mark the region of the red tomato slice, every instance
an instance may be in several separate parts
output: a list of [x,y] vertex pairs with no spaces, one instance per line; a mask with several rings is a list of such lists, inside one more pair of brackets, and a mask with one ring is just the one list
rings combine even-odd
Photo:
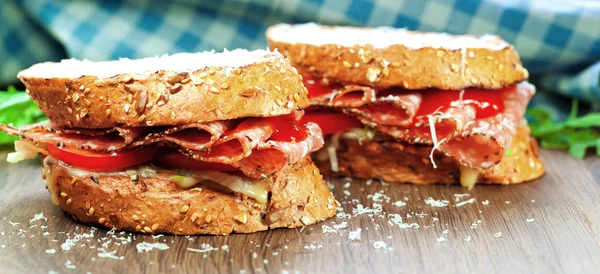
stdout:
[[239,131],[257,126],[269,126],[273,131],[270,137],[271,140],[287,142],[291,142],[304,140],[308,135],[308,130],[303,122],[297,120],[304,114],[301,112],[294,112],[286,115],[262,118],[250,118],[243,121],[234,129],[229,134]]
[[309,122],[313,122],[318,124],[322,130],[324,135],[327,135],[335,133],[349,130],[354,128],[358,128],[362,127],[362,123],[358,120],[347,115],[343,113],[337,112],[308,112],[302,117],[301,122],[304,123]]
[[[504,103],[502,95],[502,91],[510,91],[515,89],[514,85],[508,88],[495,90],[473,89],[465,89],[462,95],[460,90],[424,90],[418,91],[422,96],[422,102],[416,116],[428,115],[438,111],[443,111],[452,105],[462,101],[463,104],[473,106],[477,109],[476,118],[484,118],[493,116],[504,111]],[[340,84],[335,83],[329,86],[322,85],[319,77],[309,74],[303,74],[303,81],[309,92],[308,97],[311,98],[332,94],[333,90],[343,88]],[[401,88],[389,88],[391,89],[378,91],[378,96],[388,91],[403,92],[409,92]]]
[[161,149],[157,147],[149,148],[145,148],[128,151],[108,153],[92,151],[93,150],[73,149],[60,148],[55,145],[48,145],[48,151],[51,156],[73,166],[92,171],[99,171],[118,170],[123,169],[151,161],[157,157],[160,153]]
[[299,141],[306,139],[308,135],[308,130],[305,125],[305,122],[298,121],[290,119],[286,117],[272,117],[267,119],[268,121],[274,129],[273,133],[269,138],[276,141],[282,141],[286,142]]
[[200,160],[195,160],[179,152],[173,152],[165,154],[159,157],[156,161],[159,165],[164,167],[176,169],[201,170],[230,171],[236,171],[237,169],[230,165],[220,163],[199,161]]
[[[504,103],[501,90],[465,89],[462,98],[462,103],[466,105],[472,105],[477,109],[476,118],[484,118],[493,116],[504,111]],[[445,90],[439,90],[429,91],[422,91],[422,102],[416,116],[431,114],[436,111],[443,111],[453,104],[461,103],[461,91]]]

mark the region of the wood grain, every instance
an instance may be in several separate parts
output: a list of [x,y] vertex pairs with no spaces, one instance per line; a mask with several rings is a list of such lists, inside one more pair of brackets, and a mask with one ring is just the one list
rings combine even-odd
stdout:
[[[40,167],[36,160],[12,165],[0,160],[0,273],[87,273],[164,273],[169,272],[232,273],[289,272],[314,273],[389,273],[596,273],[600,266],[600,158],[592,157],[582,160],[572,159],[564,152],[542,151],[548,172],[544,177],[534,182],[512,186],[478,186],[469,191],[457,186],[432,186],[390,185],[374,182],[369,185],[362,181],[331,180],[333,191],[350,218],[336,218],[302,229],[284,229],[245,235],[183,237],[165,236],[158,238],[128,233],[121,235],[75,223],[52,204],[40,176]],[[135,246],[144,242],[165,244],[170,248],[139,253]],[[373,209],[374,197],[382,207],[382,213],[357,215],[354,211],[361,205]],[[436,200],[449,200],[447,207],[434,207],[424,202],[430,197]],[[403,226],[416,222],[420,228],[403,228],[392,222],[400,217]],[[360,240],[349,240],[349,232],[362,229]],[[70,239],[81,237],[88,234],[66,251]],[[201,253],[187,249],[206,249],[206,245],[218,249]],[[117,259],[99,257],[104,251],[111,252]],[[30,221],[41,212],[48,220]],[[405,207],[393,205],[398,201],[406,202]],[[454,197],[465,192],[471,196]],[[45,253],[50,249],[57,250],[54,254]],[[473,198],[473,203],[461,203]]]

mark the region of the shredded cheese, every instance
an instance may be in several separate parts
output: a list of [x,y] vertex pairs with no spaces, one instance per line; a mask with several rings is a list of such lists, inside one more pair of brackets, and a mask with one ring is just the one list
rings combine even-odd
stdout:
[[439,144],[440,144],[437,139],[437,136],[435,126],[435,121],[433,115],[428,115],[429,125],[431,135],[433,144],[433,147],[430,153],[429,157],[434,168],[435,169],[437,169],[437,166],[433,158],[433,154],[435,150],[439,150]]
[[138,243],[136,246],[137,252],[140,253],[148,252],[154,249],[162,250],[166,250],[170,248],[169,247],[167,244],[158,242],[154,243],[142,242],[143,243]]
[[234,49],[236,50],[220,52],[209,51],[194,53],[182,53],[137,59],[132,59],[122,58],[118,60],[94,62],[95,61],[69,59],[56,63],[43,63],[35,65],[23,71],[18,74],[22,77],[65,78],[77,78],[86,75],[96,76],[99,78],[107,78],[126,73],[134,75],[137,77],[148,75],[158,71],[192,72],[201,70],[207,67],[222,67],[230,70],[239,68],[265,61],[276,62],[283,60],[283,56],[277,52],[271,52],[267,50],[258,50],[250,51],[242,49]]
[[[370,29],[365,29],[353,27],[340,26],[333,28],[324,27],[315,23],[305,23],[293,25],[282,24],[269,28],[269,37],[274,40],[291,44],[299,43],[319,46],[331,44],[339,45],[341,47],[352,47],[356,45],[363,45],[368,44],[376,49],[375,50],[399,44],[411,49],[420,49],[426,47],[455,50],[463,48],[485,48],[491,50],[500,50],[509,46],[509,44],[498,36],[492,35],[471,36],[467,35],[451,35],[447,33],[438,33],[416,32],[400,28],[382,27],[378,27]],[[360,54],[364,56],[365,49]]]

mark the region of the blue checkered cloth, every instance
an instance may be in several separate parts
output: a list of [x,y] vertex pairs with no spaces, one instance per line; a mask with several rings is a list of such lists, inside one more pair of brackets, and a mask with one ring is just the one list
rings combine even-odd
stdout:
[[[575,1],[523,0],[456,0],[452,1],[436,0],[371,1],[361,0],[295,0],[287,1],[265,0],[225,0],[221,1],[201,0],[176,0],[172,1],[132,0],[77,1],[59,0],[1,0],[0,8],[0,86],[16,81],[16,72],[37,62],[67,58],[98,60],[116,59],[122,57],[137,58],[169,53],[240,48],[257,49],[266,47],[265,30],[270,25],[281,22],[296,23],[315,21],[323,24],[403,27],[413,30],[478,34],[498,34],[517,48],[526,67],[530,70],[532,80],[545,92],[553,92],[562,96],[574,97],[600,106],[600,2],[579,0]],[[538,96],[542,105],[556,100],[552,95]]]

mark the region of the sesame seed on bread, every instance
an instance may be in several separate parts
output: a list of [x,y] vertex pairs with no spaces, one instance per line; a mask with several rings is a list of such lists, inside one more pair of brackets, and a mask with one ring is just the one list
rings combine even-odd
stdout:
[[[358,178],[378,178],[387,182],[421,184],[432,184],[436,183],[451,184],[460,182],[461,165],[455,160],[440,153],[435,154],[433,158],[436,162],[437,168],[432,167],[429,156],[432,146],[414,145],[387,140],[377,141],[370,141],[364,140],[360,143],[354,140],[341,139],[337,152],[339,172],[333,174],[339,176],[350,176]],[[523,126],[518,129],[510,149],[510,154],[504,156],[498,164],[480,173],[476,183],[493,184],[515,184],[537,179],[545,173],[544,165],[538,155],[538,146],[536,140],[530,136],[530,130],[528,126]],[[315,162],[324,174],[332,173],[329,160]]]
[[387,88],[396,86],[411,90],[431,88],[447,90],[458,90],[471,87],[490,89],[499,89],[527,79],[528,71],[523,67],[518,54],[512,46],[497,36],[488,35],[480,36],[417,32],[386,27],[374,28],[366,28],[339,26],[323,26],[312,23],[295,25],[281,24],[272,26],[267,30],[266,35],[270,48],[281,52],[291,58],[292,64],[304,73],[312,73],[336,82],[382,88]]
[[180,125],[198,122],[207,122],[245,117],[265,117],[283,115],[308,106],[307,92],[296,69],[279,53],[262,50],[253,51],[236,50],[220,53],[209,52],[176,54],[135,60],[123,59],[115,61],[97,62],[73,60],[64,60],[59,63],[50,62],[38,64],[20,72],[18,77],[25,85],[30,96],[53,122],[59,126],[83,128],[107,128],[117,126],[141,126]]
[[264,204],[242,195],[223,191],[209,186],[199,185],[193,188],[185,189],[179,187],[169,179],[171,173],[158,173],[153,176],[132,181],[127,174],[108,174],[101,176],[82,176],[68,171],[68,167],[52,159],[43,163],[46,176],[57,176],[56,185],[48,188],[57,193],[58,203],[61,209],[79,221],[112,229],[134,231],[151,234],[166,233],[185,235],[207,234],[224,235],[231,233],[248,233],[277,228],[291,228],[313,224],[335,215],[338,205],[311,159],[307,157],[276,176],[269,179],[271,187],[268,202]]

